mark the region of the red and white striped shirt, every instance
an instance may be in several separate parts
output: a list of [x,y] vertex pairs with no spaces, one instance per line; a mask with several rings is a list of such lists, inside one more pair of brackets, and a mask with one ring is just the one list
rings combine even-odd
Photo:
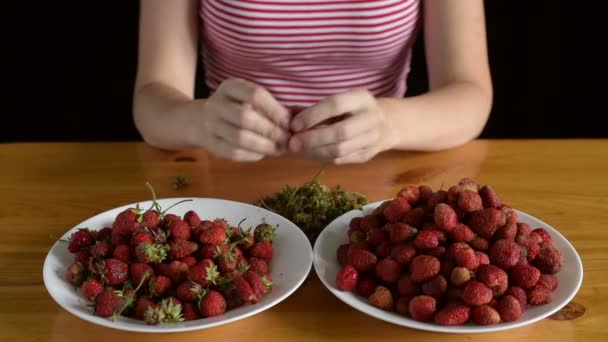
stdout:
[[402,97],[406,90],[406,78],[410,68],[411,50],[417,32],[419,13],[419,0],[207,0],[201,0],[200,15],[202,19],[203,53],[207,84],[213,92],[224,79],[235,77],[246,79],[265,87],[285,106],[309,106],[328,96],[362,86],[377,96],[388,97]]

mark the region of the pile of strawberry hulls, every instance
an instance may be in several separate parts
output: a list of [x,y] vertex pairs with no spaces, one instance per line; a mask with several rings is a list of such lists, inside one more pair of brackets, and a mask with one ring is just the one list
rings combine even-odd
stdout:
[[132,207],[118,214],[112,226],[96,231],[81,229],[72,234],[68,248],[75,256],[75,262],[66,270],[66,278],[73,285],[81,288],[82,296],[93,305],[95,315],[115,318],[120,315],[142,320],[149,324],[169,323],[222,315],[228,310],[250,303],[258,303],[271,289],[270,265],[273,255],[274,228],[268,224],[260,223],[253,231],[231,226],[225,219],[203,220],[193,211],[189,211],[182,218],[172,214],[166,214],[156,205],[147,211]]
[[350,243],[342,245],[337,249],[337,258],[342,267],[336,278],[338,289],[345,291],[353,291],[368,299],[370,304],[382,309],[391,310],[419,321],[451,326],[472,322],[482,326],[518,320],[529,304],[534,305],[549,303],[559,283],[554,275],[561,269],[562,255],[553,245],[551,235],[543,228],[532,229],[528,224],[519,222],[518,214],[502,202],[496,192],[489,186],[480,187],[475,181],[466,178],[447,190],[433,192],[431,187],[410,185],[402,189],[394,199],[385,202],[369,215],[352,219],[348,233]]

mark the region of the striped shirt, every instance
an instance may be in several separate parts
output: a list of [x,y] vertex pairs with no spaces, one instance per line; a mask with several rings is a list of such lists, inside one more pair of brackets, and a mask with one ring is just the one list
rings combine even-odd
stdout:
[[285,106],[309,106],[328,96],[355,88],[366,88],[376,96],[387,97],[402,97],[406,90],[406,80],[410,67],[411,53],[419,22],[419,0],[201,0],[200,13],[202,21],[202,50],[207,84],[213,92],[223,80],[234,77],[246,79],[265,87]]

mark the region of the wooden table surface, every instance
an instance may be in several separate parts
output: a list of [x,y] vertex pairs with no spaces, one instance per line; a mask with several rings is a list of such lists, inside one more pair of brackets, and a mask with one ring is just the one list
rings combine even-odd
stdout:
[[[157,150],[140,143],[57,143],[0,145],[0,277],[0,341],[159,341],[171,338],[177,341],[313,341],[336,340],[363,341],[380,340],[439,341],[448,337],[451,341],[490,340],[494,342],[527,340],[548,341],[608,340],[608,140],[545,140],[487,141],[479,140],[457,149],[432,154],[388,152],[363,165],[325,166],[323,182],[329,185],[340,184],[350,191],[363,192],[373,201],[391,197],[406,183],[427,184],[435,189],[467,176],[494,187],[508,204],[533,215],[555,227],[574,245],[583,260],[585,281],[573,301],[586,310],[582,316],[571,320],[546,319],[534,324],[504,332],[473,335],[450,335],[414,330],[390,324],[356,311],[333,296],[313,274],[293,295],[269,310],[246,319],[209,329],[166,335],[139,334],[101,327],[82,320],[62,309],[47,293],[42,280],[42,265],[48,251],[57,237],[86,218],[111,208],[148,199],[149,194],[144,186],[146,179],[153,183],[160,197],[193,196],[222,198],[247,202],[276,191],[286,184],[297,185],[313,177],[323,165],[293,156],[267,159],[258,163],[243,164],[214,159],[202,151],[166,152]],[[170,184],[176,175],[185,175],[191,184],[185,189],[175,191]]]

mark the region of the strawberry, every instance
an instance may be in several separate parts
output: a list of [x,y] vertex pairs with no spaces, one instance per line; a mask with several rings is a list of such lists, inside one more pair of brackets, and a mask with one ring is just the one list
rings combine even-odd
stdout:
[[168,245],[161,244],[139,243],[135,248],[135,256],[138,261],[144,263],[159,263],[166,259],[167,253],[170,249]]
[[195,265],[198,262],[196,258],[192,256],[189,256],[182,258],[181,261],[190,267]]
[[474,323],[480,325],[492,325],[500,323],[500,316],[495,309],[488,305],[483,305],[481,306],[476,306],[471,309],[471,317]]
[[413,282],[410,277],[406,274],[405,274],[400,277],[398,281],[397,286],[398,291],[401,296],[415,296],[419,294],[420,294],[421,290],[419,285]]
[[182,240],[189,240],[191,236],[191,230],[190,225],[186,221],[179,219],[174,219],[169,225],[169,235],[175,240],[181,239]]
[[407,244],[400,244],[392,246],[391,252],[390,256],[396,261],[402,265],[409,263],[416,254],[416,250],[413,244],[409,243]]
[[434,213],[434,209],[438,204],[442,203],[446,203],[448,199],[448,192],[444,190],[439,190],[430,197],[427,202],[427,209],[430,213],[432,217]]
[[141,243],[146,243],[151,244],[155,242],[155,240],[152,234],[147,231],[141,231],[136,233],[131,237],[130,241],[130,245],[132,246],[136,246],[140,244]]
[[394,243],[404,242],[415,236],[417,232],[417,229],[410,226],[404,223],[400,222],[396,222],[394,223],[390,223],[386,224],[385,228],[388,232],[390,241]]
[[112,230],[111,235],[110,241],[113,247],[114,246],[115,246],[123,244],[129,244],[129,242],[130,234],[121,234],[117,232],[119,231]]
[[475,254],[478,260],[478,264],[481,265],[485,265],[490,264],[489,256],[488,255],[484,253],[479,251],[475,251]]
[[442,298],[445,293],[446,293],[448,285],[446,279],[442,275],[438,275],[424,283],[421,286],[423,294],[431,296],[438,300]]
[[71,253],[75,253],[86,247],[87,247],[93,244],[95,240],[91,233],[88,229],[84,228],[85,229],[79,229],[71,235],[69,244],[68,249]]
[[390,256],[392,248],[393,245],[388,241],[384,241],[376,247],[374,252],[377,257],[380,258],[384,258]]
[[103,242],[98,242],[92,246],[90,251],[91,255],[94,259],[100,260],[105,258],[109,256],[111,253],[111,247],[109,243]]
[[553,294],[550,289],[543,286],[535,286],[527,290],[527,298],[529,303],[533,305],[545,304],[551,302],[553,298]]
[[161,220],[158,212],[153,210],[149,210],[144,213],[142,217],[142,223],[144,227],[151,228],[155,228],[160,226],[161,224]]
[[418,283],[423,282],[432,278],[438,274],[440,269],[440,264],[439,260],[435,257],[426,255],[418,255],[411,261],[410,268],[411,278],[413,281]]
[[163,220],[162,225],[167,229],[168,229],[171,222],[176,219],[180,219],[180,217],[174,214],[166,214],[163,218]]
[[462,297],[464,302],[469,305],[473,306],[477,306],[490,303],[493,297],[492,290],[482,283],[476,280],[470,280],[464,288],[463,296]]
[[430,249],[438,247],[439,243],[437,236],[433,231],[426,229],[419,232],[414,240],[414,245],[419,249]]
[[471,229],[481,237],[487,239],[491,239],[494,234],[498,229],[506,224],[506,217],[503,211],[493,208],[483,208],[485,209],[478,210],[471,213],[468,220],[468,224]]
[[199,249],[198,254],[198,258],[201,259],[212,259],[219,247],[221,251],[226,251],[229,249],[229,245],[227,244],[213,245],[207,244],[203,244]]
[[108,289],[98,294],[95,299],[95,314],[102,317],[109,317],[121,311],[124,305],[124,301],[122,297],[118,294],[112,290]]
[[129,271],[132,284],[138,284],[142,281],[145,275],[147,280],[143,281],[149,281],[149,279],[155,275],[154,269],[150,265],[143,263],[133,263],[129,265]]
[[362,218],[360,217],[353,217],[349,223],[349,230],[361,230],[361,222]]
[[89,265],[90,261],[92,257],[90,252],[88,250],[84,249],[83,249],[75,253],[75,258],[73,259],[77,262],[79,262],[84,265]]
[[478,193],[470,190],[464,190],[459,193],[458,199],[458,207],[465,212],[472,212],[483,208],[482,199]]
[[248,250],[254,245],[255,241],[254,235],[253,234],[250,229],[246,230],[242,230],[240,231],[241,237],[238,243],[241,249],[244,250]]
[[96,296],[100,293],[104,291],[104,289],[102,285],[99,281],[95,279],[90,278],[83,282],[81,289],[84,297],[84,298],[90,301],[94,301]]
[[114,258],[122,261],[126,263],[127,263],[131,260],[132,252],[131,248],[130,246],[125,244],[123,244],[115,246],[112,256]]
[[499,297],[506,292],[508,285],[508,277],[505,271],[498,267],[494,265],[488,264],[490,265],[480,265],[476,272],[476,276],[477,280],[481,282],[491,289],[495,297]]
[[449,246],[447,250],[447,258],[450,259],[454,259],[459,252],[460,250],[469,249],[471,247],[467,244],[462,242],[456,242],[449,245]]
[[465,267],[470,270],[474,271],[478,268],[479,264],[479,260],[478,260],[474,250],[471,248],[463,248],[465,249],[460,249],[455,252],[454,258],[454,262],[459,266]]
[[438,228],[446,232],[449,232],[454,229],[458,221],[456,213],[453,208],[448,205],[444,203],[440,203],[435,206],[434,211],[434,221]]
[[159,304],[150,305],[146,311],[144,315],[144,319],[147,324],[153,325],[163,323],[173,323],[185,321],[182,315],[182,307],[181,302],[173,297],[169,297],[161,300]]
[[215,223],[211,227],[201,232],[199,239],[200,242],[206,244],[220,244],[224,243],[227,238],[226,230],[221,224]]
[[151,296],[156,297],[161,297],[170,289],[172,284],[171,279],[165,276],[159,275],[150,278],[149,283],[149,292]]
[[519,287],[509,287],[509,289],[505,292],[505,296],[508,295],[512,296],[517,299],[520,304],[523,313],[527,308],[527,301],[528,303],[527,295],[524,289],[523,289]]
[[517,223],[513,222],[509,222],[500,228],[496,231],[493,237],[495,239],[503,239],[514,240],[517,234]]
[[356,287],[358,279],[358,272],[352,265],[347,265],[342,268],[336,275],[336,283],[339,290],[344,291],[351,291]]
[[388,222],[396,222],[400,220],[404,215],[407,212],[412,208],[408,201],[405,197],[397,197],[390,201],[390,202],[383,211],[384,216]]
[[502,321],[505,322],[511,322],[516,321],[520,318],[522,314],[522,310],[520,305],[517,299],[510,295],[506,295],[501,298],[499,302],[497,310],[499,314]]
[[537,257],[533,260],[533,264],[543,273],[549,274],[553,274],[557,273],[562,268],[563,258],[561,254],[556,248],[551,245],[547,243],[542,243],[540,248],[540,252]]
[[[194,253],[198,248],[198,244],[195,242],[180,239],[169,241],[169,256],[173,259],[179,259],[187,257]],[[177,221],[172,221],[175,222]]]
[[134,315],[136,319],[143,320],[145,319],[145,314],[149,307],[154,306],[155,302],[150,298],[146,297],[141,297],[137,299],[135,306]]
[[267,262],[263,259],[254,257],[250,257],[248,260],[250,267],[249,269],[254,272],[261,276],[266,276],[269,272],[269,267]]
[[483,207],[486,208],[497,208],[497,209],[502,207],[502,204],[500,199],[498,195],[489,185],[486,185],[479,189],[479,194],[481,197],[483,203]]
[[456,267],[452,269],[450,279],[451,284],[457,287],[459,287],[467,283],[471,278],[471,271],[468,269],[464,267]]
[[102,283],[107,284],[113,286],[119,285],[123,283],[127,280],[129,273],[129,266],[125,263],[120,260],[111,258],[97,262],[93,267],[95,272],[101,275]]
[[105,227],[100,230],[96,232],[96,234],[95,238],[97,241],[104,242],[110,242],[111,240],[112,229],[109,227]]
[[474,239],[469,242],[469,245],[474,249],[478,251],[484,251],[488,250],[489,246],[489,244],[488,240],[477,235]]
[[401,265],[391,258],[388,257],[381,260],[376,264],[375,269],[376,274],[379,279],[387,283],[394,283],[398,280],[401,273]]
[[237,293],[241,299],[245,302],[255,302],[259,301],[259,297],[257,297],[248,281],[241,276],[236,276],[233,280],[234,285]]
[[129,208],[118,214],[113,223],[112,228],[114,233],[121,235],[125,235],[130,234],[135,231],[141,227],[141,223],[137,221],[139,217],[136,208]]
[[492,246],[489,251],[489,255],[491,263],[505,270],[509,269],[516,265],[520,261],[521,253],[521,249],[519,245],[513,241],[505,239],[501,239],[496,241]]
[[526,289],[533,287],[538,281],[540,277],[541,273],[536,267],[529,265],[517,265],[510,270],[509,284],[516,286]]
[[250,254],[251,256],[261,258],[269,262],[272,260],[273,256],[273,247],[272,243],[267,241],[262,241],[264,242],[257,242],[252,246],[250,250]]
[[377,257],[372,253],[368,251],[361,249],[354,249],[348,251],[346,259],[346,264],[351,265],[360,272],[365,272],[371,269],[376,265],[377,261]]
[[382,286],[377,286],[374,291],[369,297],[368,299],[371,305],[378,308],[385,310],[392,310],[394,304],[394,300],[390,291],[386,287]]
[[191,210],[187,212],[186,212],[184,216],[183,220],[187,222],[190,227],[193,228],[197,226],[201,223],[201,220],[198,214],[195,212]]
[[549,289],[553,292],[558,286],[558,281],[556,277],[552,275],[548,274],[541,274],[538,281],[536,285],[538,286],[542,286]]
[[553,242],[553,240],[551,236],[548,232],[548,231],[543,228],[537,228],[533,230],[532,229],[532,233],[535,233],[540,236],[542,241],[540,241],[540,243],[544,242],[545,243],[552,244]]
[[406,297],[400,297],[397,301],[395,305],[395,311],[400,314],[404,316],[409,316],[409,304],[411,300],[414,297],[408,296]]
[[404,187],[398,192],[397,197],[402,197],[406,199],[410,205],[415,205],[420,199],[420,190],[418,186],[414,185],[407,185]]
[[467,189],[476,192],[478,192],[479,188],[479,186],[477,182],[470,178],[466,177],[462,179],[461,179],[458,184],[465,187]]
[[429,186],[425,185],[421,185],[420,187],[419,185],[420,201],[421,202],[426,202],[430,199],[433,194],[433,191]]
[[180,261],[174,260],[167,264],[163,263],[157,264],[156,268],[157,274],[165,276],[170,278],[173,283],[178,284],[185,280],[187,278],[190,267],[185,263]]
[[457,203],[460,195],[464,190],[468,190],[464,186],[456,184],[450,187],[447,192],[447,203],[452,204],[453,204]]
[[203,287],[197,283],[187,280],[186,280],[177,287],[176,292],[177,298],[183,302],[192,302],[196,300],[202,296],[203,292]]
[[466,225],[461,223],[457,223],[453,230],[448,233],[448,234],[452,241],[457,242],[468,242],[472,241],[475,237],[473,231]]
[[424,295],[420,295],[412,298],[409,304],[409,312],[412,318],[417,321],[426,322],[432,321],[436,312],[437,308],[437,303],[434,297]]
[[225,313],[227,304],[225,299],[222,294],[214,290],[210,290],[202,299],[199,304],[199,309],[203,317],[210,317],[217,316],[221,315]]
[[424,221],[425,216],[425,212],[423,208],[417,207],[405,213],[401,220],[401,222],[402,222],[412,227],[421,227]]
[[219,276],[219,272],[217,271],[217,267],[212,260],[208,259],[204,259],[196,265],[192,267],[188,270],[188,279],[194,282],[198,283],[204,287],[208,286],[210,284],[215,284],[215,283]]
[[[382,225],[382,220],[380,216],[381,215],[367,215],[363,217],[362,218],[360,224],[360,230],[367,233],[368,232],[372,229],[375,228],[380,228]],[[382,207],[381,205],[378,209]],[[387,203],[388,206],[388,200],[386,203]]]
[[461,325],[465,323],[469,320],[470,314],[470,308],[463,304],[456,302],[449,302],[435,315],[434,319],[437,324],[445,326],[454,326]]
[[182,314],[185,321],[190,321],[199,319],[200,317],[198,310],[195,303],[194,303],[187,302],[182,304]]
[[358,279],[356,287],[356,293],[363,297],[369,297],[374,291],[377,285],[377,284],[376,280],[372,277],[363,275]]
[[275,238],[275,230],[270,224],[264,223],[257,226],[256,227],[254,231],[254,235],[255,241],[267,241],[272,242]]

